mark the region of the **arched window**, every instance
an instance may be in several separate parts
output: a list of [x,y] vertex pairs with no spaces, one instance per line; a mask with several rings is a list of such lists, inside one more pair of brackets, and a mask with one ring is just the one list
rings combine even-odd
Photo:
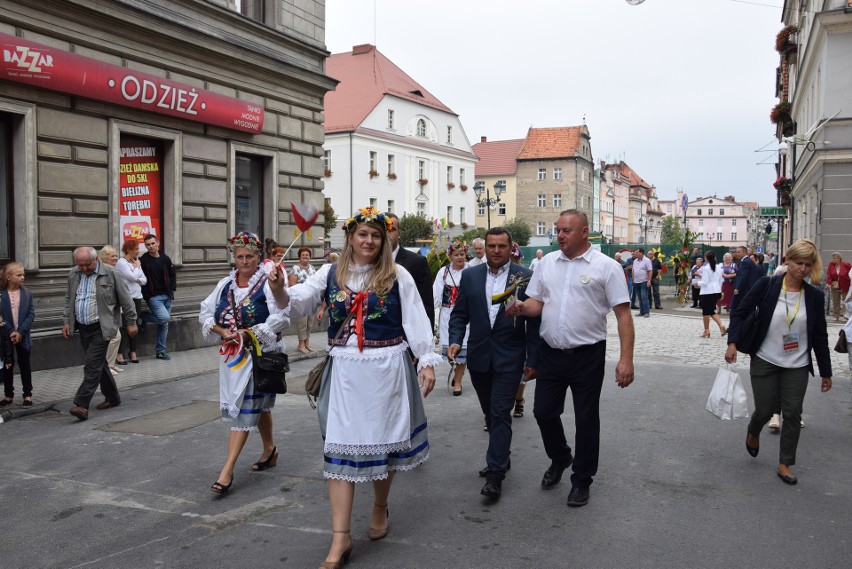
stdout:
[[424,119],[419,119],[417,123],[417,136],[424,137],[426,136],[426,124]]

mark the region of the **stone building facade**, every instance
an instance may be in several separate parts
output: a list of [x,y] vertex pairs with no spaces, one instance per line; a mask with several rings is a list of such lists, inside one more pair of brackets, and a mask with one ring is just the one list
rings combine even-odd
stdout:
[[[170,351],[202,345],[197,318],[199,303],[231,267],[224,241],[238,230],[250,230],[288,244],[295,236],[290,203],[308,202],[322,211],[323,97],[336,83],[325,74],[324,7],[323,0],[116,0],[107,3],[95,0],[5,0],[0,15],[0,41],[4,57],[0,62],[0,185],[0,264],[15,260],[24,264],[36,302],[34,366],[40,368],[78,364],[78,343],[60,339],[66,279],[75,246],[120,246],[125,238],[154,232],[177,267],[178,286],[169,336]],[[317,226],[300,241],[320,250],[323,229]],[[153,332],[142,336],[141,356],[151,352]]]
[[[586,213],[589,219],[593,220],[594,170],[589,131],[585,125],[570,127],[542,128],[530,128],[517,160],[517,192],[516,207],[517,219],[525,222],[531,227],[533,236],[542,237],[554,228],[559,212],[568,209],[577,209]],[[542,226],[546,231],[542,235]]]

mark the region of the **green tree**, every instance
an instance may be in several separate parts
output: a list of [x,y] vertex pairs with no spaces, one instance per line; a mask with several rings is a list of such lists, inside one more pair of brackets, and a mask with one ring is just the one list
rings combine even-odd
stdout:
[[457,237],[457,239],[469,245],[471,244],[474,239],[479,238],[485,238],[486,229],[482,228],[473,228],[466,231]]
[[514,241],[520,246],[524,246],[528,245],[532,233],[528,224],[518,219],[512,219],[501,225],[510,232]]
[[325,234],[328,237],[337,225],[336,214],[331,204],[330,198],[325,198],[324,202],[323,219],[323,226]]
[[433,222],[426,218],[425,215],[417,214],[409,214],[405,213],[399,220],[400,239],[398,243],[402,246],[417,246],[417,240],[433,238]]
[[676,217],[672,216],[663,217],[661,233],[661,244],[680,245],[683,243],[685,235],[684,228]]

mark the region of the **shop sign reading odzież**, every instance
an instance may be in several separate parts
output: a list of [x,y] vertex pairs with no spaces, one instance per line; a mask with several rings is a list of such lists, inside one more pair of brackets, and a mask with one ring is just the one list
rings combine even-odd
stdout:
[[171,116],[245,132],[260,133],[264,117],[264,110],[262,106],[155,76],[109,64],[6,34],[0,33],[2,56],[0,60],[0,78],[11,81]]

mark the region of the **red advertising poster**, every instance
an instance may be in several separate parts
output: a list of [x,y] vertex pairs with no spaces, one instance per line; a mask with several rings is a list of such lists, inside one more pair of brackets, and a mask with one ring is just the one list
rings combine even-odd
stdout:
[[262,106],[195,87],[99,61],[6,34],[0,33],[2,56],[0,60],[0,79],[85,97],[245,132],[260,133],[264,118],[264,110]]
[[143,241],[145,235],[154,234],[162,241],[161,225],[162,173],[162,145],[159,141],[122,136],[120,149],[119,190],[121,241],[132,238],[137,239],[140,245],[140,252],[145,252]]

